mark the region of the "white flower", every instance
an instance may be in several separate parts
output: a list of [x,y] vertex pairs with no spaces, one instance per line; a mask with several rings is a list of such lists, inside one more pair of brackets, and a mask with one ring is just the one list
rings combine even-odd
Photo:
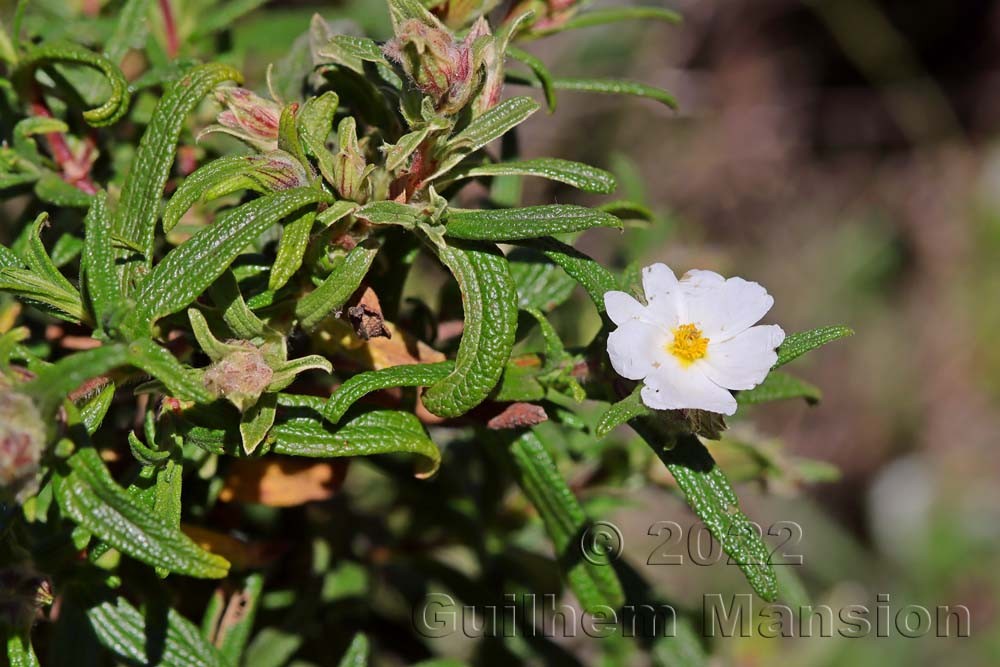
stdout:
[[784,330],[774,325],[753,326],[771,309],[774,300],[761,285],[735,277],[727,279],[712,271],[691,270],[678,281],[669,267],[659,263],[643,268],[642,279],[647,306],[621,291],[611,291],[604,295],[607,314],[618,327],[608,337],[608,353],[614,369],[625,378],[645,381],[640,395],[644,404],[653,409],[698,409],[730,415],[736,411],[737,404],[729,390],[748,390],[762,382],[777,359],[776,349],[785,338]]

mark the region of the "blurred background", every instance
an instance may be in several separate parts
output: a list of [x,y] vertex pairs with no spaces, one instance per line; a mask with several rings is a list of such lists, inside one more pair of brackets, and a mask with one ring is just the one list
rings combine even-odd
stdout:
[[[779,476],[781,483],[746,482],[738,489],[747,513],[765,528],[795,521],[802,534],[786,543],[787,553],[803,556],[797,572],[813,604],[876,606],[876,595],[890,595],[891,615],[908,604],[967,606],[971,620],[971,638],[905,638],[893,630],[889,638],[730,638],[715,642],[718,665],[1000,665],[1000,441],[1000,142],[1000,3],[982,0],[670,0],[685,19],[681,26],[637,22],[575,31],[526,45],[559,75],[616,76],[660,86],[676,94],[679,112],[647,100],[562,93],[554,115],[535,114],[519,137],[525,156],[557,156],[605,167],[620,176],[620,196],[643,202],[656,212],[655,224],[631,227],[620,239],[601,233],[581,239],[580,247],[616,267],[662,260],[679,273],[700,267],[761,282],[776,298],[769,320],[792,332],[830,324],[848,324],[858,333],[797,361],[793,371],[824,389],[824,399],[817,407],[793,402],[752,409],[712,451],[736,478],[741,441],[772,453],[774,466],[812,459],[838,469],[810,463],[808,474]],[[663,474],[662,484],[622,490],[626,502],[591,513],[611,520],[622,529],[625,560],[679,605],[698,611],[705,591],[746,593],[739,571],[724,561],[699,566],[688,557],[687,541],[698,525]],[[330,20],[351,18],[378,38],[390,34],[382,1],[273,1],[233,26],[231,52],[245,57],[248,85],[263,91],[266,64],[279,59],[317,11]],[[558,324],[568,340],[585,341],[598,324],[582,300],[578,309],[564,309]],[[660,551],[685,555],[685,566],[648,565],[668,535],[647,530],[658,521],[676,521],[687,534]],[[534,181],[526,192],[530,203],[572,202],[579,193]],[[564,640],[569,650],[586,662],[592,651],[585,637]],[[363,494],[360,481],[346,492]]]
[[[642,201],[656,212],[656,224],[632,228],[612,243],[606,233],[580,239],[581,248],[618,267],[663,260],[679,273],[700,267],[761,282],[776,297],[769,319],[791,332],[841,322],[856,329],[856,337],[827,346],[797,363],[794,371],[825,390],[821,404],[769,404],[733,425],[734,438],[773,448],[785,462],[808,457],[837,467],[839,479],[807,484],[743,484],[738,490],[749,515],[766,529],[785,521],[801,525],[801,539],[787,552],[803,556],[797,571],[813,604],[876,606],[876,595],[889,595],[892,617],[907,604],[968,606],[971,638],[907,638],[892,630],[890,638],[724,639],[715,643],[719,665],[1000,665],[1000,455],[1000,344],[1000,117],[1000,4],[986,0],[675,0],[668,5],[685,17],[681,26],[637,22],[575,31],[526,45],[558,75],[616,76],[660,86],[674,93],[681,108],[675,113],[649,100],[562,93],[554,115],[536,114],[519,138],[525,156],[560,156],[610,169],[620,177],[620,197]],[[714,565],[654,566],[646,563],[668,536],[647,531],[656,521],[675,520],[686,533],[697,534],[697,521],[664,482],[663,488],[644,486],[629,491],[628,503],[606,514],[623,531],[625,559],[679,605],[700,611],[705,591],[747,592],[738,570],[721,560]],[[314,11],[332,20],[350,18],[378,38],[391,33],[381,1],[271,2],[235,26],[233,52],[245,54],[249,82],[262,89],[265,70],[303,30]],[[568,339],[586,340],[598,324],[584,300],[558,323]],[[529,203],[571,202],[580,194],[536,180],[528,184]],[[587,658],[587,637],[565,640],[571,652]],[[688,555],[688,535],[659,551]],[[712,450],[725,466],[727,441]]]

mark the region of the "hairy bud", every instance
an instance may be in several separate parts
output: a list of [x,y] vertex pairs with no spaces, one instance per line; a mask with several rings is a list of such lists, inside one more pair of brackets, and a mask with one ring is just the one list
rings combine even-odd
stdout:
[[399,63],[417,88],[434,100],[436,109],[442,113],[449,114],[455,113],[465,107],[480,85],[483,42],[477,43],[478,38],[484,36],[482,29],[486,21],[478,22],[466,39],[459,43],[447,29],[416,20],[409,20],[402,24],[395,38],[383,46],[386,56]]
[[46,438],[45,426],[36,407],[30,398],[13,390],[0,379],[0,498],[13,498],[19,503],[37,491],[37,473]]
[[208,368],[204,376],[205,386],[219,397],[224,398],[243,411],[254,405],[272,382],[274,372],[268,364],[262,351],[254,345],[241,341],[230,341],[229,344],[238,345],[241,349],[231,352]]
[[334,162],[334,173],[335,185],[342,198],[362,203],[368,198],[367,178],[375,167],[368,164],[359,144],[356,129],[356,123],[353,117],[348,117],[342,120],[338,128],[338,139],[339,149]]
[[200,133],[199,137],[212,132],[222,132],[235,137],[264,152],[276,150],[278,143],[279,122],[281,114],[281,106],[276,102],[262,98],[251,91],[241,87],[221,87],[216,89],[215,96],[225,108],[217,117],[218,124],[207,127]]

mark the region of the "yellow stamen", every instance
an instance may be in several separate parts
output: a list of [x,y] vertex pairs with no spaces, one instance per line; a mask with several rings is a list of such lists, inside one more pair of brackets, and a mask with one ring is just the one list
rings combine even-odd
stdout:
[[667,347],[667,351],[674,355],[686,366],[706,356],[709,339],[702,336],[702,332],[693,324],[683,324],[673,330],[674,337],[672,342]]

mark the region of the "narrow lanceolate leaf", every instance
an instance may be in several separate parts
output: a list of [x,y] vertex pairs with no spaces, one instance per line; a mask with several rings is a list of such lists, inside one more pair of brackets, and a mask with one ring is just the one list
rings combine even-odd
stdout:
[[451,178],[455,179],[488,176],[536,176],[567,184],[587,192],[602,194],[609,194],[614,191],[616,184],[614,176],[609,172],[582,163],[554,158],[539,158],[537,159],[489,164],[463,170]]
[[179,362],[173,354],[149,339],[140,339],[130,343],[128,348],[130,364],[144,371],[163,383],[172,395],[183,400],[207,403],[213,401],[213,395],[206,389],[199,376]]
[[120,551],[152,566],[162,568],[170,572],[201,578],[220,578],[227,574],[229,566],[227,560],[201,549],[177,528],[169,526],[163,519],[150,513],[147,507],[134,499],[112,479],[96,451],[85,447],[68,459],[72,472],[58,484],[56,491],[57,500],[64,513],[82,527]]
[[294,220],[286,225],[278,245],[276,256],[269,279],[268,289],[273,290],[281,289],[301,266],[309,241],[317,213],[313,210],[307,210]]
[[274,423],[276,415],[277,395],[273,393],[264,395],[242,415],[239,428],[244,452],[249,455],[253,453],[264,440]]
[[329,398],[323,411],[324,417],[335,425],[357,400],[374,391],[394,387],[415,387],[428,386],[445,378],[454,368],[453,362],[441,362],[433,364],[407,364],[356,374],[343,383]]
[[552,238],[546,238],[531,242],[526,245],[541,252],[549,259],[561,267],[585,289],[599,312],[603,313],[605,309],[604,302],[604,294],[609,291],[618,289],[617,282],[612,274],[603,266],[585,254],[564,243]]
[[449,237],[471,240],[510,241],[537,238],[554,234],[582,231],[596,227],[621,228],[621,222],[618,218],[598,210],[574,205],[546,205],[523,208],[484,210],[449,210],[446,220],[446,233]]
[[624,602],[624,594],[614,569],[606,562],[590,562],[585,541],[590,521],[560,473],[550,453],[534,432],[528,430],[509,447],[520,487],[539,513],[554,547],[558,562],[569,585],[585,610],[589,612],[606,607],[617,610]]
[[110,95],[102,105],[84,112],[83,117],[91,125],[97,127],[110,125],[118,121],[127,111],[130,100],[130,96],[127,81],[119,68],[107,59],[78,45],[67,42],[45,43],[30,48],[19,62],[14,78],[26,84],[36,69],[55,63],[62,63],[70,65],[84,65],[97,70],[103,74],[110,88]]
[[307,330],[316,327],[328,316],[341,308],[360,285],[378,251],[376,244],[360,244],[348,253],[327,277],[320,286],[298,302],[295,312],[301,326]]
[[812,405],[822,400],[822,391],[814,385],[805,381],[779,371],[772,371],[762,383],[750,390],[737,392],[736,398],[739,405],[748,405],[785,399],[802,398]]
[[[557,90],[606,94],[636,96],[655,100],[673,109],[678,109],[677,100],[668,92],[662,89],[636,82],[613,79],[575,78],[554,78],[551,85]],[[511,72],[507,72],[507,81],[516,84],[540,87],[541,83],[535,76]]]
[[198,202],[207,202],[243,190],[250,190],[263,194],[308,185],[308,177],[300,162],[286,152],[277,150],[261,155],[248,156],[244,155],[225,156],[208,163],[187,176],[165,206],[162,223],[165,232],[172,230],[188,210]]
[[43,212],[38,216],[29,229],[27,246],[24,253],[29,268],[66,292],[74,292],[76,288],[59,270],[50,257],[41,239],[41,230],[48,225],[48,214]]
[[854,331],[848,327],[840,326],[829,326],[789,335],[778,349],[778,358],[774,366],[776,368],[788,363],[811,350],[843,337],[854,335]]
[[326,199],[327,195],[319,190],[307,187],[270,194],[242,205],[223,214],[211,227],[207,227],[167,254],[143,282],[136,297],[137,306],[128,323],[132,332],[147,331],[157,319],[184,309],[208,288],[229,266],[239,253],[271,226],[298,210]]
[[25,268],[25,263],[18,255],[8,248],[6,246],[0,245],[0,268]]
[[610,79],[566,78],[558,78],[553,81],[554,87],[558,90],[644,97],[657,101],[673,109],[678,109],[677,100],[668,92],[659,88],[636,82]]
[[187,116],[208,92],[223,81],[242,81],[240,73],[228,65],[215,63],[195,66],[170,86],[155,108],[150,122],[141,140],[124,183],[115,225],[117,235],[136,250],[123,250],[118,259],[127,261],[124,284],[127,290],[152,265],[156,222],[160,209],[161,197],[174,160],[176,146]]
[[514,341],[517,319],[516,293],[505,258],[495,247],[468,244],[464,245],[450,245],[438,249],[438,256],[454,275],[461,289],[464,315],[464,330],[457,354],[455,368],[447,377],[428,388],[423,399],[428,410],[441,417],[455,417],[469,411],[483,401],[495,387],[509,358]]
[[596,425],[595,432],[598,437],[603,437],[616,427],[626,423],[630,420],[640,416],[646,416],[651,414],[651,410],[642,403],[640,394],[643,387],[639,386],[627,397],[610,406],[608,410],[602,416]]
[[427,435],[418,419],[411,414],[397,411],[375,411],[360,415],[336,429],[327,428],[320,422],[305,419],[292,421],[276,425],[272,431],[273,451],[280,454],[319,458],[364,456],[395,453],[407,453],[419,456],[417,477],[429,477],[435,473],[440,463],[440,451]]
[[644,7],[629,7],[598,9],[577,14],[560,26],[557,31],[561,31],[604,25],[623,21],[638,20],[655,20],[676,24],[681,21],[681,15],[671,10],[655,7]]
[[695,435],[689,434],[679,437],[674,444],[667,441],[646,418],[638,418],[630,423],[669,469],[689,504],[724,550],[740,567],[755,592],[764,600],[773,601],[777,598],[777,579],[769,560],[770,548],[763,541],[739,506],[738,499],[730,482]]
[[52,282],[48,279],[32,271],[15,268],[0,268],[0,292],[6,291],[23,300],[39,307],[54,316],[64,320],[76,323],[87,320],[88,316],[82,298],[75,288],[67,290],[64,286]]
[[121,302],[122,294],[117,271],[114,265],[114,256],[111,237],[112,223],[107,206],[107,194],[102,192],[96,196],[84,221],[85,233],[82,267],[85,279],[86,293],[96,322],[100,323],[103,315],[110,312],[111,308]]
[[474,120],[463,130],[449,141],[449,146],[458,149],[464,149],[470,152],[478,149],[505,134],[510,130],[520,124],[539,109],[539,105],[531,98],[522,96],[509,99],[492,108]]
[[159,617],[153,619],[149,627],[143,614],[123,598],[118,598],[115,603],[108,601],[89,609],[87,615],[100,643],[116,656],[129,664],[152,665],[154,656],[158,665],[174,665],[188,667],[226,667],[231,664],[224,660],[216,649],[202,638],[195,626],[173,609],[167,609],[165,628]]
[[542,60],[532,54],[515,47],[509,46],[506,51],[506,55],[520,62],[530,68],[532,72],[540,84],[545,96],[547,106],[550,113],[555,110],[557,102],[552,74]]

